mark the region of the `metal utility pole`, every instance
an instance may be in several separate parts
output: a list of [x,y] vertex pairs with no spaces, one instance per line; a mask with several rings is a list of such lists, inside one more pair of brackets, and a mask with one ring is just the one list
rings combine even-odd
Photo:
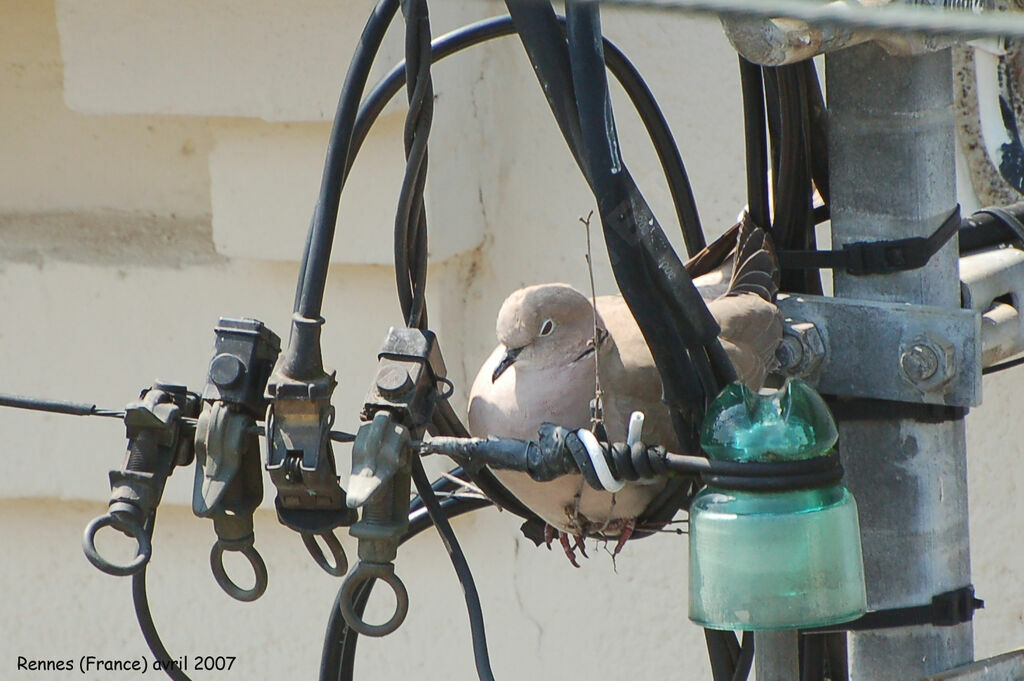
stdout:
[[[850,242],[925,237],[935,231],[956,204],[951,56],[949,49],[916,57],[892,57],[873,43],[838,51],[826,57],[827,94],[830,115],[831,203],[833,249]],[[965,432],[962,414],[947,410],[943,420],[915,418],[872,418],[869,409],[867,418],[841,421],[839,442],[848,485],[859,503],[869,610],[927,604],[937,594],[970,584]],[[951,627],[918,626],[849,634],[850,677],[855,681],[909,680],[964,664],[973,659],[972,626],[970,622]],[[835,297],[897,302],[960,308],[957,243],[954,237],[924,268],[887,275],[855,276],[836,271]],[[929,370],[934,347],[911,344],[900,358],[905,380],[913,381]],[[880,416],[894,412],[878,402]],[[975,371],[976,367],[960,366],[959,371]],[[874,359],[863,356],[866,369]]]

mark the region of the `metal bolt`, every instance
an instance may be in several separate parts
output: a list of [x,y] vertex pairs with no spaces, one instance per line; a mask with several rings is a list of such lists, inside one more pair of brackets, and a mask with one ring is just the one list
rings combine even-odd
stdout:
[[794,369],[800,364],[803,358],[803,349],[801,343],[795,336],[784,335],[776,350],[775,355],[782,371],[786,371]]
[[810,378],[817,372],[824,360],[826,353],[824,341],[814,322],[796,322],[791,319],[786,319],[782,339],[776,350],[776,358],[780,365],[780,371],[786,375],[804,378]]
[[407,388],[410,384],[411,380],[407,370],[399,366],[392,365],[382,367],[377,376],[376,381],[377,387],[385,397],[393,396]]
[[210,370],[210,377],[214,384],[222,388],[226,388],[236,383],[245,374],[245,367],[241,361],[234,355],[224,353],[218,355],[212,360]]
[[900,359],[900,365],[905,376],[915,383],[926,381],[936,374],[939,364],[939,359],[934,349],[926,345],[920,344],[915,344],[902,353]]
[[919,389],[925,391],[932,391],[940,388],[947,383],[957,372],[956,350],[950,342],[943,338],[922,334],[900,345],[900,368],[904,377]]

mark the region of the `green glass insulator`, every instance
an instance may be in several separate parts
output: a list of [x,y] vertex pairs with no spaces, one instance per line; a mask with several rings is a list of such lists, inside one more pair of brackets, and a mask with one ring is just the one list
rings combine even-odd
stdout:
[[[756,492],[706,487],[694,500],[690,509],[690,619],[709,628],[750,630],[799,628],[834,624],[856,619],[867,609],[856,501],[841,483],[827,487],[780,492]],[[804,382],[790,378],[779,391],[759,395],[738,382],[727,387],[712,404],[702,428],[702,446],[712,460],[739,462],[797,461],[829,454],[837,439],[836,425],[822,398]]]

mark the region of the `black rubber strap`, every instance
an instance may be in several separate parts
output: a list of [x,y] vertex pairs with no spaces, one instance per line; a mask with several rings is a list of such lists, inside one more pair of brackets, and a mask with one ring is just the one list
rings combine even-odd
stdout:
[[782,269],[840,269],[857,276],[883,274],[921,268],[957,233],[962,223],[958,205],[930,237],[914,237],[889,241],[857,242],[844,245],[840,250],[801,251],[793,250],[781,250],[777,253]]
[[984,601],[975,597],[975,591],[972,584],[959,589],[939,594],[933,597],[931,603],[926,605],[872,611],[855,620],[842,624],[801,630],[805,634],[818,634],[848,631],[862,631],[901,627],[929,625],[943,627],[956,625],[972,620],[975,610],[984,608]]
[[835,419],[839,422],[862,421],[879,421],[909,419],[925,423],[938,423],[962,419],[967,413],[967,408],[942,405],[904,402],[866,398],[855,398],[824,396]]

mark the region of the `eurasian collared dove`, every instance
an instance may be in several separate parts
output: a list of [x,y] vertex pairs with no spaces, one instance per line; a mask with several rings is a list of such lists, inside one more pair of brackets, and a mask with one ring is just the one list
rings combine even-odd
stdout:
[[[575,429],[591,427],[591,402],[595,396],[595,314],[590,299],[565,283],[529,286],[510,294],[499,310],[496,327],[499,345],[481,367],[470,392],[469,427],[472,435],[535,439],[543,421]],[[721,328],[720,338],[740,378],[752,388],[759,389],[773,364],[775,349],[782,335],[781,315],[774,303],[778,278],[777,263],[765,232],[746,221],[726,234],[738,244],[727,291],[707,304]],[[667,408],[661,401],[661,381],[650,351],[622,296],[597,297],[597,352],[605,427],[611,441],[624,441],[630,413],[644,412],[643,440],[679,451]],[[580,475],[568,475],[549,482],[536,482],[524,473],[494,469],[497,479],[559,534],[570,560],[569,534],[582,549],[582,537],[619,538],[618,550],[633,531],[636,519],[663,488],[666,481],[631,482],[615,494],[590,488]]]

